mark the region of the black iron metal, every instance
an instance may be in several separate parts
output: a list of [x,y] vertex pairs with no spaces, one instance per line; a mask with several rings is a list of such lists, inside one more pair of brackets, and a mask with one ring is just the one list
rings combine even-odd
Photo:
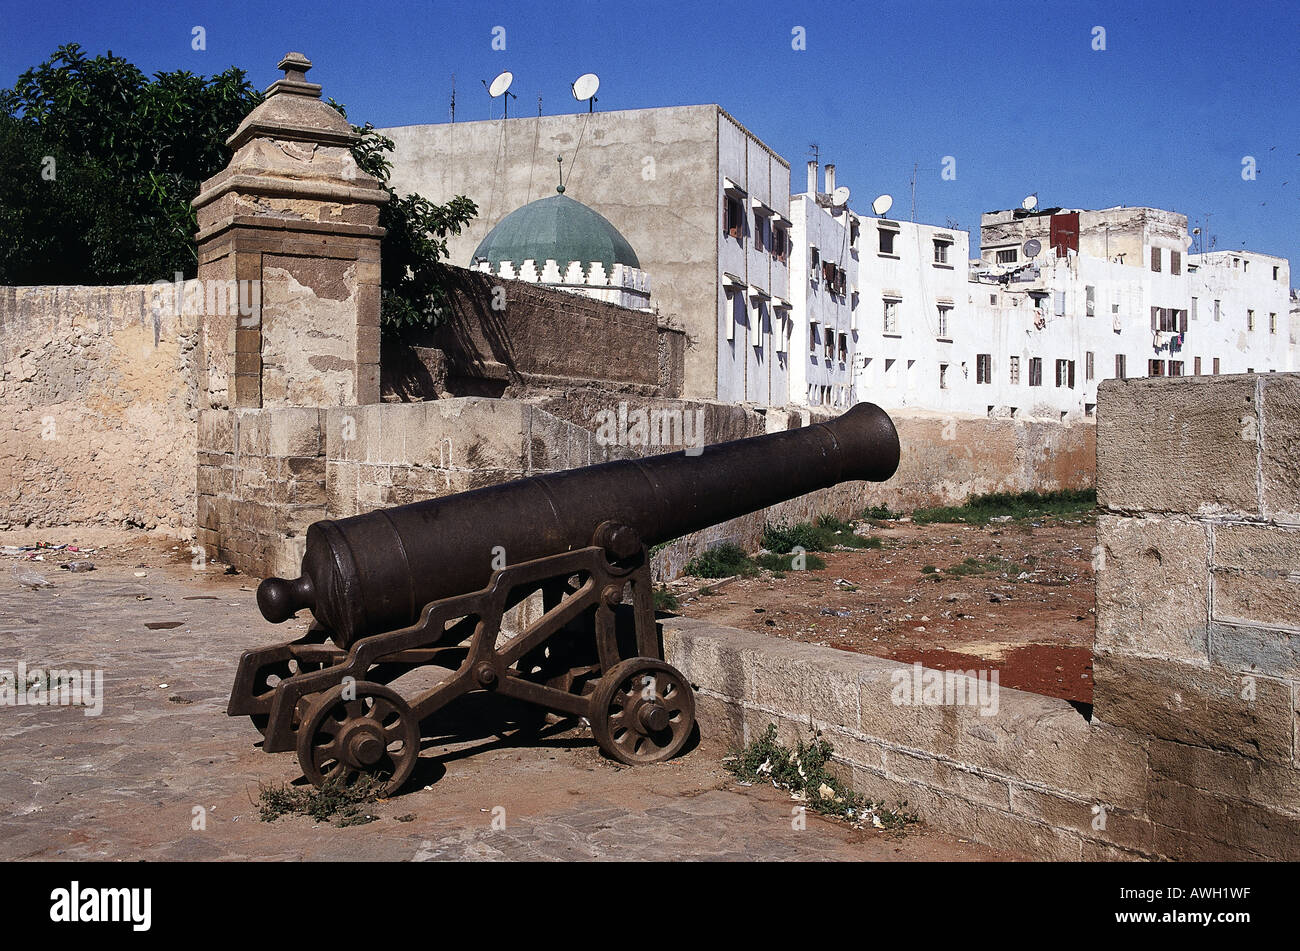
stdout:
[[[394,792],[410,775],[418,756],[419,724],[465,692],[491,691],[558,714],[587,718],[603,751],[629,764],[656,762],[680,752],[695,726],[690,683],[663,659],[654,610],[648,546],[845,480],[888,480],[899,464],[899,438],[887,414],[872,404],[861,404],[831,422],[707,447],[697,455],[681,453],[610,463],[505,484],[309,527],[302,577],[265,580],[258,589],[258,605],[269,620],[282,621],[304,607],[311,608],[318,625],[299,641],[244,652],[227,713],[249,716],[264,735],[265,752],[296,750],[305,775],[316,784],[366,774],[381,776],[385,792]],[[387,685],[417,666],[443,667],[447,673],[436,685],[405,698]],[[503,614],[538,593],[543,614],[521,630],[502,638]]]
[[874,404],[859,404],[833,421],[705,447],[697,456],[682,452],[608,463],[524,479],[339,520],[316,522],[308,530],[302,576],[295,580],[267,579],[258,588],[258,604],[266,619],[279,623],[306,607],[339,645],[346,647],[362,635],[410,624],[432,600],[482,589],[503,552],[506,563],[514,564],[595,544],[613,546],[617,539],[593,540],[598,527],[608,521],[651,546],[818,489],[853,479],[885,481],[897,470],[899,441],[890,417]]

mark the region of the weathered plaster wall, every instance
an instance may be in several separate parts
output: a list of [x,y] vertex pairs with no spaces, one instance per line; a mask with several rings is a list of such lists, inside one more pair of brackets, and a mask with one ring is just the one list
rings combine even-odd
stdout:
[[184,314],[185,306],[168,285],[101,287],[0,287],[0,526],[127,525],[187,534],[194,526],[195,500],[193,468],[197,399],[195,373],[198,313]]

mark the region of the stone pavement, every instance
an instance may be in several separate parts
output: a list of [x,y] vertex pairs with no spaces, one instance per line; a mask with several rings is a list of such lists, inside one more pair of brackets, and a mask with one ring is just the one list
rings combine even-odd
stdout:
[[255,805],[260,784],[293,781],[301,776],[293,753],[267,755],[253,744],[259,737],[247,720],[224,715],[237,659],[243,650],[298,636],[306,622],[270,625],[256,612],[252,579],[223,575],[221,565],[195,572],[184,554],[154,543],[95,554],[99,570],[78,574],[57,570],[58,559],[22,563],[55,583],[54,588],[20,588],[10,571],[17,559],[0,558],[0,667],[103,669],[103,715],[88,718],[78,707],[0,706],[0,859],[561,860],[565,859],[868,860],[990,859],[1010,856],[922,829],[902,835],[860,830],[809,815],[806,830],[793,829],[790,798],[773,788],[738,786],[720,766],[724,752],[706,737],[685,755],[657,767],[625,768],[602,757],[586,729],[550,730],[529,746],[495,734],[496,717],[460,717],[453,743],[427,746],[407,793],[369,806],[377,821],[344,829],[298,816],[260,822]]

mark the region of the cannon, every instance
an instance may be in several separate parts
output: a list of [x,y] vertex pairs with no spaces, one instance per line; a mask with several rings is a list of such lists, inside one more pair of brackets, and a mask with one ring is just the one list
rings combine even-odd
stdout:
[[[276,624],[309,609],[315,621],[303,638],[241,655],[227,714],[250,717],[270,753],[295,750],[305,777],[316,785],[370,775],[384,796],[397,791],[411,776],[420,750],[421,724],[461,695],[494,691],[540,712],[587,719],[598,746],[610,757],[631,765],[667,760],[683,749],[695,726],[691,684],[664,659],[654,609],[649,547],[848,479],[885,481],[896,471],[901,448],[890,416],[873,404],[861,403],[830,422],[678,452],[611,462],[514,481],[309,526],[299,578],[267,578],[257,587],[261,614]],[[401,677],[428,665],[444,675],[404,697],[396,688]],[[503,615],[529,599],[541,600],[536,618],[503,634]]]

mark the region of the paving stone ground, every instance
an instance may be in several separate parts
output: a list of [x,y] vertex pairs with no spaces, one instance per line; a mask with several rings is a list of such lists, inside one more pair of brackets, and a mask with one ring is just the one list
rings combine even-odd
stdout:
[[[223,573],[220,565],[195,572],[187,555],[150,540],[93,554],[99,570],[73,574],[56,567],[71,554],[21,565],[44,575],[55,587],[21,588],[11,571],[18,559],[0,558],[0,667],[103,669],[103,715],[89,718],[77,707],[0,706],[0,859],[113,860],[609,860],[985,860],[1015,857],[924,829],[900,835],[851,827],[809,815],[805,830],[793,829],[790,797],[772,788],[738,786],[720,765],[725,751],[706,735],[686,754],[665,765],[626,769],[602,757],[585,728],[552,729],[526,745],[497,733],[497,712],[473,704],[443,728],[456,734],[437,738],[438,722],[425,724],[426,746],[407,792],[368,807],[378,820],[346,829],[297,816],[261,822],[255,804],[260,786],[301,778],[293,753],[267,755],[254,744],[260,737],[246,719],[224,715],[229,690],[241,651],[298,636],[306,622],[271,625],[256,611],[252,579]],[[205,828],[194,829],[196,807],[201,807]]]

